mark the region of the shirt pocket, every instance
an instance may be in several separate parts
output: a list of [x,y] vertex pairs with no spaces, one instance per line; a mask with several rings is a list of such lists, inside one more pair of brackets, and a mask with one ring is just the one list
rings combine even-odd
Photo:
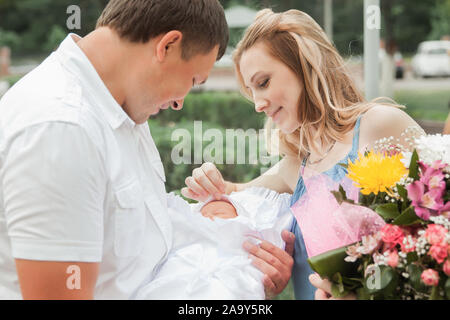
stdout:
[[114,248],[115,254],[119,257],[135,257],[142,251],[145,227],[145,208],[142,188],[138,182],[134,182],[129,186],[121,189],[115,192],[116,203],[114,215]]
[[166,179],[163,164],[161,160],[159,159],[154,159],[156,160],[152,160],[151,163],[152,166],[156,172],[159,178],[164,182],[166,182]]

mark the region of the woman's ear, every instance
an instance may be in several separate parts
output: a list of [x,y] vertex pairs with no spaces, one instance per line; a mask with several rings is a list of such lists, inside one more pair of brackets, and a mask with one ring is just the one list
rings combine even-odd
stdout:
[[171,31],[163,35],[157,43],[156,48],[156,55],[157,59],[159,62],[163,62],[166,58],[168,54],[174,52],[177,47],[181,49],[181,42],[183,35],[180,31]]

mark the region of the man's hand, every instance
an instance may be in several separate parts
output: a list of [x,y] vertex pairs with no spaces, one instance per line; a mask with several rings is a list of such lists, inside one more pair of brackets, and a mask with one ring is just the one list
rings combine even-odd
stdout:
[[309,277],[309,281],[310,281],[312,285],[318,288],[315,293],[315,300],[356,300],[356,296],[354,294],[350,294],[344,297],[340,298],[334,298],[331,293],[331,284],[328,280],[324,279],[323,279],[317,274],[311,274]]
[[294,248],[295,235],[285,230],[282,233],[282,238],[286,244],[285,251],[266,241],[262,241],[260,245],[254,245],[248,242],[244,242],[244,249],[249,252],[254,264],[260,271],[264,273],[263,283],[265,288],[266,299],[270,299],[281,293],[287,285],[291,276],[292,268],[294,262],[292,257]]
[[15,259],[16,266],[23,299],[42,300],[89,300],[94,298],[94,290],[98,275],[99,269],[99,263],[62,262],[35,261],[29,260]]

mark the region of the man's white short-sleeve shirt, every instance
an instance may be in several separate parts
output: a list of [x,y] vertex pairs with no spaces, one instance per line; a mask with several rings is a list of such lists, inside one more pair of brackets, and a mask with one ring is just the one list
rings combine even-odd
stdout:
[[14,258],[43,261],[84,262],[100,262],[100,271],[94,294],[95,299],[130,299],[141,284],[151,279],[156,268],[165,258],[171,246],[172,228],[167,212],[164,169],[147,123],[137,126],[116,102],[90,62],[76,43],[78,36],[70,34],[44,62],[15,85],[0,101],[0,299],[21,299]]

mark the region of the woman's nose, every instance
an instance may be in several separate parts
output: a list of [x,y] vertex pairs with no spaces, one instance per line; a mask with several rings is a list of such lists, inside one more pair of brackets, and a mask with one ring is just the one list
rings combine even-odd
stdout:
[[172,107],[173,110],[181,110],[183,108],[184,100],[177,100],[173,102]]
[[264,110],[267,106],[268,105],[267,101],[263,100],[255,100],[255,111],[259,113],[264,111]]

